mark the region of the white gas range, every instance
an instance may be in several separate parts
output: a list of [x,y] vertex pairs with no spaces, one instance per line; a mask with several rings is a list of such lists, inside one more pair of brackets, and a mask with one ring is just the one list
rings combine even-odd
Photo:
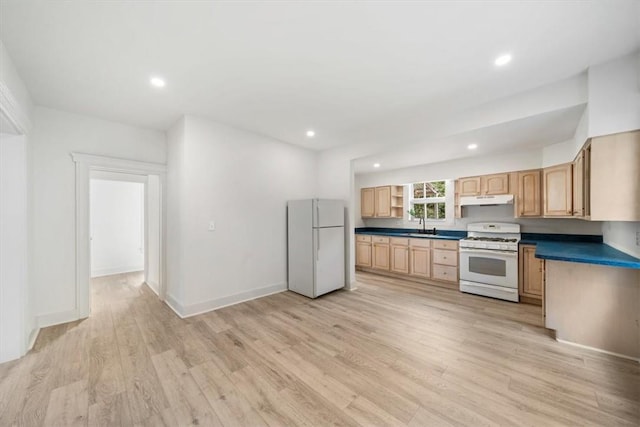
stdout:
[[518,302],[518,243],[520,239],[520,225],[509,223],[474,223],[467,226],[468,237],[460,241],[460,291],[511,301]]

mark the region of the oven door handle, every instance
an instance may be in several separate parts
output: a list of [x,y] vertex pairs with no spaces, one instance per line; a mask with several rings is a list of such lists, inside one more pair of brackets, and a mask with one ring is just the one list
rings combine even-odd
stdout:
[[479,254],[498,255],[504,257],[517,258],[518,253],[513,251],[491,250],[481,249],[473,249],[459,248],[460,253],[473,254]]

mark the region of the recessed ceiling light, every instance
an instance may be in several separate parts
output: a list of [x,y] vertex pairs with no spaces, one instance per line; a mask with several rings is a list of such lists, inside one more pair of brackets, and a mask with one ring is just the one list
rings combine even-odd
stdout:
[[469,144],[467,148],[470,150],[474,150],[478,148],[478,145],[474,143],[473,144]]
[[496,66],[503,66],[507,64],[511,61],[512,57],[510,54],[505,54],[496,58],[495,63]]
[[373,166],[374,168],[378,168],[382,165],[379,163],[374,163]]
[[151,77],[150,80],[150,84],[155,87],[161,88],[166,86],[166,84],[165,80],[159,77]]
[[311,130],[309,130],[306,132],[306,136],[309,137],[314,137],[315,135],[315,131]]

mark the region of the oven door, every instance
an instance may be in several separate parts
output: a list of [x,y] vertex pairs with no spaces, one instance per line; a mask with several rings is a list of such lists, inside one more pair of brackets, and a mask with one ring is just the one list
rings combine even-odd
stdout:
[[518,288],[518,265],[517,260],[518,256],[517,252],[493,250],[464,248],[460,248],[460,279],[473,282],[513,288]]

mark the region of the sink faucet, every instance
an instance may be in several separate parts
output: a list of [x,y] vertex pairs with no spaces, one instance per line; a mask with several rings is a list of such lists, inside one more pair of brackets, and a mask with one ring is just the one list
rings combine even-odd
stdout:
[[419,224],[423,225],[422,226],[422,230],[418,230],[419,233],[425,234],[429,234],[436,235],[436,227],[435,227],[431,230],[428,232],[426,229],[426,222],[424,218],[419,218]]

